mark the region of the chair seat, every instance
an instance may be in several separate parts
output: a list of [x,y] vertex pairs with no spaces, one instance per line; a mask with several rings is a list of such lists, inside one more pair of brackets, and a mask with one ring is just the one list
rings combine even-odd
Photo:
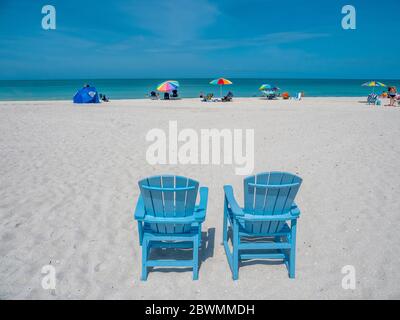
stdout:
[[[291,230],[288,224],[286,223],[284,224],[282,228],[279,232],[271,233],[256,233],[248,232],[246,229],[245,225],[245,221],[241,220],[242,219],[237,219],[237,221],[239,225],[239,235],[242,236],[246,236],[250,237],[252,236],[256,237],[263,236],[267,237],[270,236],[286,236],[290,234]],[[234,218],[231,209],[228,209],[229,218],[232,222]]]
[[239,235],[241,236],[245,236],[252,237],[250,236],[259,237],[265,237],[272,236],[270,237],[282,236],[286,236],[290,235],[291,231],[291,230],[288,224],[286,222],[280,231],[279,232],[271,233],[250,233],[244,229],[244,223],[241,223],[239,229]]
[[[160,238],[171,238],[172,241],[176,238],[189,238],[199,233],[199,226],[191,226],[190,230],[186,232],[182,233],[164,233],[156,232],[152,230],[150,225],[146,224],[144,224],[143,232],[143,236],[151,237],[159,239]],[[167,240],[169,239],[164,239]]]

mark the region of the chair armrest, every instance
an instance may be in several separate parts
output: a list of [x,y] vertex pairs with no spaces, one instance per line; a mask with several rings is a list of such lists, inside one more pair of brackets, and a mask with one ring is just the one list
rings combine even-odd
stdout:
[[145,209],[143,200],[142,195],[140,195],[135,209],[134,218],[139,221],[143,221],[145,217]]
[[237,203],[234,197],[233,190],[233,189],[231,185],[225,185],[224,188],[225,198],[231,209],[233,214],[236,216],[244,216],[244,213],[242,209]]
[[201,187],[199,192],[200,194],[200,201],[199,205],[195,208],[195,212],[194,213],[196,221],[197,221],[201,222],[205,220],[206,213],[208,200],[208,188],[206,187]]
[[145,215],[147,216],[143,219],[144,222],[148,223],[152,223],[171,224],[190,224],[198,222],[193,216],[181,217],[157,217],[149,215]]
[[291,215],[292,214],[286,213],[288,214],[276,215],[262,215],[244,214],[246,215],[240,217],[243,221],[256,222],[264,222],[281,221],[285,221],[294,219],[297,218]]
[[294,218],[298,218],[300,215],[300,211],[298,207],[294,201],[292,205],[292,206],[289,213],[290,213],[290,215]]
[[241,219],[245,221],[254,222],[263,222],[280,221],[291,220],[299,218],[300,214],[300,211],[295,203],[294,202],[289,212],[285,214],[275,215],[261,215],[245,214]]

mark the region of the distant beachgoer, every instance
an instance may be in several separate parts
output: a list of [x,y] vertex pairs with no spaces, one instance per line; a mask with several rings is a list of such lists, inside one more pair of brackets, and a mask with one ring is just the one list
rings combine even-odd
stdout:
[[172,89],[172,93],[171,97],[176,98],[178,98],[179,94],[178,96],[178,90],[174,89],[173,91]]
[[170,98],[170,94],[167,92],[165,92],[164,95],[164,100],[169,100]]
[[101,101],[105,102],[109,102],[109,100],[106,96],[105,94],[100,94],[99,96]]
[[205,97],[203,92],[201,90],[199,97],[199,98],[203,99]]
[[388,89],[388,93],[390,100],[389,106],[393,106],[395,105],[397,92],[396,87],[391,87]]
[[150,94],[150,98],[154,100],[158,99],[159,97],[158,93],[154,92],[156,91],[151,91]]
[[84,84],[84,86],[82,87],[87,88],[91,86],[88,84]]
[[213,93],[210,93],[205,96],[203,94],[203,98],[201,98],[202,100],[200,101],[205,102],[209,102],[213,101],[213,97],[214,97]]
[[228,102],[232,101],[233,95],[234,94],[230,91],[229,91],[226,96],[224,96],[221,100],[224,102]]

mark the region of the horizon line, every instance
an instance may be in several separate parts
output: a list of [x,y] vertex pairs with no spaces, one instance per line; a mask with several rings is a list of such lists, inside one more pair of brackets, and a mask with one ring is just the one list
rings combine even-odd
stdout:
[[[331,77],[298,77],[300,78],[292,77],[227,77],[233,79],[260,79],[283,80],[358,80],[362,81],[367,80],[377,81],[378,79],[382,80],[386,80],[393,81],[393,80],[400,81],[400,78],[373,77],[369,78],[353,78]],[[81,80],[94,80],[92,81],[101,80],[160,80],[167,79],[166,77],[125,77],[117,78],[113,77],[107,78],[84,78],[80,77],[78,78],[53,78],[33,79],[35,78],[27,79],[0,79],[1,82],[8,81],[58,81]],[[211,79],[215,79],[215,77],[170,77],[169,79],[194,80],[192,79],[203,79],[207,80]]]

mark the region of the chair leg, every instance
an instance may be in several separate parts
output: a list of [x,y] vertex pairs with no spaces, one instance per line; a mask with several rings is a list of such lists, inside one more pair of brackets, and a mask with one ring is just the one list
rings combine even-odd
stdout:
[[143,242],[143,225],[141,221],[138,221],[138,226],[139,242],[141,246]]
[[199,224],[199,229],[198,233],[199,237],[199,242],[198,240],[199,245],[198,247],[200,248],[202,244],[202,224]]
[[229,267],[233,275],[233,255],[230,251],[228,242],[226,241],[225,240],[223,244],[225,252],[227,259]]
[[295,251],[292,249],[291,248],[290,254],[289,271],[289,278],[294,279],[295,277]]
[[147,280],[148,272],[147,267],[148,249],[148,240],[146,239],[144,239],[142,245],[142,270],[141,279],[142,281],[146,281]]
[[237,280],[238,279],[239,265],[239,252],[238,248],[239,244],[239,232],[237,222],[236,224],[236,220],[234,223],[233,234],[233,242],[232,240],[233,246],[233,280]]
[[227,214],[228,213],[224,212],[223,219],[223,243],[227,241],[228,227],[227,218]]
[[194,236],[193,243],[193,280],[198,280],[199,259],[199,243],[200,243],[199,239],[199,235],[197,234],[198,235]]
[[291,246],[289,258],[289,278],[294,279],[295,277],[295,268],[296,248],[296,234],[297,224],[297,220],[292,220],[291,225]]

